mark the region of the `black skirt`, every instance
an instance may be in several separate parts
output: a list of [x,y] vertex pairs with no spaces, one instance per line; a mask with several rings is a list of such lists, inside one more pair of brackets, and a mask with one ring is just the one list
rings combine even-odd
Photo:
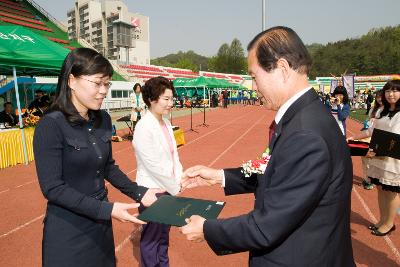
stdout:
[[371,181],[371,183],[382,187],[382,190],[389,191],[397,193],[400,193],[400,186],[394,186],[383,184],[382,184],[378,178],[375,178],[369,177]]
[[112,224],[111,220],[103,221],[97,221],[70,211],[61,207],[52,204],[48,204],[46,215],[44,220],[44,224],[42,246],[42,265],[52,267],[69,267],[73,266],[77,267],[81,266],[94,267],[112,267],[116,266],[114,242],[113,237]]

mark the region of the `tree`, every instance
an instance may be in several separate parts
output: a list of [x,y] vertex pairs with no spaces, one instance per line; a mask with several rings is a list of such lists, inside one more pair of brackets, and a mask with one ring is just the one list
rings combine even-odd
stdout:
[[225,43],[220,47],[216,56],[209,59],[209,70],[217,72],[225,73],[229,73],[244,74],[247,69],[246,63],[246,59],[244,55],[244,51],[241,44],[239,40],[235,38],[232,42],[230,46],[226,43]]

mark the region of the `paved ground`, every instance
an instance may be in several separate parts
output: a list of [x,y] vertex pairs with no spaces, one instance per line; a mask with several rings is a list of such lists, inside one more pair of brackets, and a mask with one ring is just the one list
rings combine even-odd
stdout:
[[[227,109],[213,109],[205,114],[209,127],[200,126],[203,122],[203,113],[198,112],[193,115],[193,128],[198,132],[190,131],[190,117],[185,115],[173,119],[175,124],[185,131],[186,144],[178,149],[183,166],[186,168],[195,164],[203,164],[218,168],[238,166],[243,161],[257,157],[264,149],[266,145],[268,127],[275,114],[257,106],[235,106]],[[28,166],[20,165],[0,171],[0,266],[41,266],[41,248],[42,222],[46,204],[38,185],[33,161]],[[366,227],[371,222],[375,222],[379,216],[376,190],[367,191],[360,186],[361,164],[359,157],[354,157],[354,183],[352,195],[351,229],[355,261],[360,266],[392,267],[400,265],[400,236],[397,230],[384,238],[371,235]],[[170,238],[170,256],[171,266],[246,266],[248,254],[244,253],[219,257],[214,254],[205,243],[190,243],[173,227]],[[220,217],[224,218],[244,214],[252,209],[254,197],[250,194],[229,197],[225,197],[221,188],[217,186],[208,188],[199,188],[185,191],[182,196],[228,201]],[[137,227],[131,224],[114,221],[114,233],[118,266],[138,266]],[[133,180],[135,179],[136,164],[133,150],[129,141],[113,143],[113,155],[122,170]],[[109,185],[110,201],[129,201],[129,199]],[[350,134],[359,130],[361,125],[349,119],[347,128]]]

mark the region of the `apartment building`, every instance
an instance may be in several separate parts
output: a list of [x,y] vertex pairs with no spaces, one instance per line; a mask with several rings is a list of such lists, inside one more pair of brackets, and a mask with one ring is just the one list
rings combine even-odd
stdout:
[[129,12],[128,7],[120,0],[76,0],[73,8],[67,12],[68,24],[68,34],[70,39],[83,39],[89,43],[100,52],[104,54],[108,59],[113,61],[118,64],[137,64],[146,65],[150,64],[150,44],[149,17],[140,14]]

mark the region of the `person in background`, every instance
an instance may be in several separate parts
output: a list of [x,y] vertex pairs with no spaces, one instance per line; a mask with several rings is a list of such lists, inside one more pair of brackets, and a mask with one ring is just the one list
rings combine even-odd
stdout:
[[[383,92],[384,91],[380,90],[375,92],[375,102],[373,107],[374,108],[370,110],[368,118],[368,122],[366,123],[367,127],[362,129],[357,135],[352,136],[347,139],[349,140],[353,140],[370,139],[372,132],[373,127],[374,129],[375,122],[380,116],[380,114],[384,107],[382,101],[383,97]],[[362,184],[364,189],[371,190],[375,186],[371,182],[367,174],[369,166],[369,158],[365,157],[361,157],[363,173],[363,179]]]
[[39,100],[35,109],[31,110],[31,113],[36,116],[40,117],[40,118],[44,116],[45,112],[46,113],[50,106],[51,102],[50,97],[47,95],[43,95]]
[[132,127],[132,131],[137,123],[145,113],[146,109],[146,105],[142,97],[142,92],[141,94],[142,89],[141,85],[138,83],[136,83],[133,88],[134,92],[130,94],[131,103],[132,103],[131,117]]
[[11,102],[7,102],[2,106],[4,106],[4,110],[1,112],[0,113],[0,123],[8,124],[8,126],[13,126],[17,125],[19,120],[15,113],[14,112],[13,107]]
[[49,111],[39,122],[35,130],[33,145],[37,175],[42,193],[47,200],[47,207],[44,223],[42,246],[42,265],[62,267],[81,266],[112,267],[116,266],[115,252],[111,217],[124,222],[143,223],[127,211],[137,208],[140,204],[130,203],[108,202],[106,181],[132,199],[146,206],[151,205],[156,199],[155,195],[164,191],[159,189],[149,189],[132,182],[116,165],[112,155],[111,133],[112,129],[110,115],[100,108],[111,85],[110,80],[114,71],[109,61],[96,51],[86,48],[77,48],[67,55],[62,66],[58,81],[55,99]]
[[[400,191],[400,160],[389,157],[377,157],[373,151],[368,152],[367,157],[371,157],[369,164],[368,174],[371,178],[371,182],[377,186],[378,190],[378,199],[380,215],[379,221],[375,224],[371,224],[368,228],[371,229],[371,234],[378,236],[384,236],[395,230],[396,228],[394,223],[397,211],[400,207],[400,199],[399,195]],[[400,135],[400,80],[394,80],[386,83],[382,89],[384,96],[382,100],[384,107],[378,119],[375,120],[374,129],[379,129]]]
[[365,100],[366,104],[366,115],[370,115],[369,114],[371,107],[372,104],[374,100],[374,98],[371,92],[371,90],[369,90],[367,94],[367,96]]
[[228,107],[228,103],[229,93],[225,88],[225,91],[224,89],[222,93],[223,101],[223,108],[227,108]]
[[28,109],[30,111],[35,110],[33,109],[38,109],[39,105],[39,104],[41,97],[45,95],[44,92],[45,91],[40,90],[36,90],[35,93],[35,97],[33,101],[29,104]]
[[350,110],[348,94],[346,88],[340,85],[335,88],[333,92],[330,100],[331,112],[333,116],[336,120],[341,130],[343,135],[346,136],[346,120],[350,113]]
[[[155,77],[148,80],[145,84],[143,90],[143,99],[149,108],[149,112],[138,122],[132,141],[135,152],[137,165],[137,171],[136,180],[139,185],[149,187],[155,187],[165,189],[169,195],[177,195],[180,190],[180,182],[182,174],[182,166],[180,162],[176,143],[171,124],[165,117],[170,113],[173,106],[173,98],[174,90],[173,83],[164,77]],[[140,243],[141,262],[141,266],[169,266],[169,259],[168,254],[170,226],[158,223],[150,222],[143,226]],[[146,209],[142,204],[138,210],[142,212]]]

